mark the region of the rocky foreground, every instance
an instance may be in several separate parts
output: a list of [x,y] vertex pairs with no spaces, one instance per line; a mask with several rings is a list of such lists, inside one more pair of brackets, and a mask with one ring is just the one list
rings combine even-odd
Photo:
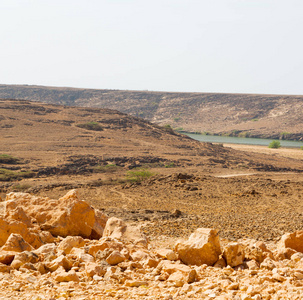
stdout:
[[112,298],[127,299],[186,299],[190,298],[207,299],[303,299],[303,231],[285,234],[277,243],[266,244],[260,241],[246,239],[235,242],[220,241],[216,229],[199,228],[186,240],[178,240],[173,249],[158,248],[149,244],[147,237],[140,232],[140,228],[130,225],[115,217],[110,218],[78,198],[76,190],[72,190],[59,200],[33,196],[26,193],[9,193],[4,201],[0,202],[0,299],[108,299]]

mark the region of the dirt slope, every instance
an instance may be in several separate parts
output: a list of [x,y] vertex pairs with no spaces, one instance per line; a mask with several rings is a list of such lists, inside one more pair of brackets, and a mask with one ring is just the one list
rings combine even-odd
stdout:
[[40,86],[0,85],[0,98],[6,98],[23,99],[58,104],[115,109],[134,116],[141,117],[160,124],[169,124],[175,128],[182,129],[186,131],[217,134],[224,134],[236,136],[246,136],[303,140],[303,96],[279,95],[228,94],[192,93],[179,93],[136,91],[104,90],[46,87]]
[[[260,154],[247,153],[208,143],[201,143],[171,130],[150,123],[140,118],[135,118],[113,110],[62,106],[57,106],[26,101],[10,100],[0,100],[0,112],[1,152],[6,153],[29,160],[34,171],[57,174],[92,172],[92,167],[110,162],[124,166],[141,166],[145,164],[173,164],[180,167],[189,166],[198,166],[204,169],[245,167],[257,170],[286,171],[303,169],[303,162],[299,161]],[[97,126],[96,130],[88,130],[85,126]],[[48,167],[47,171],[40,169]]]
[[[0,197],[11,191],[24,191],[39,195],[57,198],[65,191],[74,188],[78,189],[81,197],[110,215],[115,215],[129,221],[146,222],[146,231],[149,235],[180,236],[187,234],[199,226],[214,227],[221,230],[220,236],[232,239],[243,237],[251,237],[270,240],[279,236],[284,232],[302,228],[302,219],[303,161],[280,156],[239,151],[226,147],[199,142],[139,118],[135,118],[114,110],[53,105],[35,102],[4,99],[0,101]],[[129,178],[129,171],[143,171],[155,175],[145,180],[133,180]],[[182,213],[171,213],[177,209]],[[216,177],[219,175],[229,175],[226,177]],[[244,176],[228,177],[240,174]],[[255,174],[248,177],[244,174]]]

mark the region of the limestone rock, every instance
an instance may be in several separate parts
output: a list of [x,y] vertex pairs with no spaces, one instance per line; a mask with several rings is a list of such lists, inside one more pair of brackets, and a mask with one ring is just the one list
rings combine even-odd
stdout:
[[10,265],[12,261],[13,261],[16,254],[17,254],[16,252],[8,251],[0,251],[0,263],[8,265]]
[[69,271],[70,270],[72,266],[72,262],[67,258],[63,255],[60,255],[60,256],[50,262],[46,263],[45,262],[45,266],[49,271],[53,272],[55,271],[60,267],[62,267],[65,271]]
[[79,282],[79,278],[75,271],[73,270],[67,272],[62,269],[61,268],[60,272],[57,272],[54,277],[54,279],[58,282],[67,282],[72,281]]
[[15,220],[25,224],[27,227],[31,227],[34,225],[32,225],[30,217],[27,215],[22,207],[16,207],[15,209],[7,210],[6,208],[6,213],[5,217],[6,219]]
[[5,264],[1,263],[0,264],[0,273],[8,273],[13,269],[11,267]]
[[299,231],[298,231],[291,233],[287,233],[282,236],[280,242],[279,241],[280,247],[293,249],[294,250],[298,252],[303,252],[303,230]]
[[120,240],[125,242],[129,242],[135,244],[140,244],[144,246],[148,246],[148,241],[146,236],[140,231],[140,227],[136,226],[129,226],[122,220],[115,217],[110,217],[112,218],[109,218],[104,229],[103,236],[104,237],[111,237],[111,238]]
[[103,276],[106,272],[104,268],[102,268],[99,264],[95,263],[87,263],[85,266],[85,271],[87,275],[87,276],[92,277],[96,276],[95,275],[99,276]]
[[19,234],[24,238],[29,241],[29,236],[30,234],[26,224],[19,221],[13,220],[7,220],[1,217],[0,218],[0,246],[3,246],[7,240],[9,236],[13,233]]
[[164,259],[165,259],[169,260],[174,261],[178,259],[178,257],[174,251],[170,249],[160,248],[162,249],[157,249],[156,252],[157,257]]
[[251,260],[246,262],[246,266],[247,266],[249,270],[258,270],[260,266],[259,265],[257,261],[255,260]]
[[150,253],[147,250],[143,249],[139,249],[137,250],[132,252],[131,255],[130,254],[132,260],[137,261],[145,260],[149,258],[150,257]]
[[69,254],[73,247],[79,248],[83,247],[85,243],[83,238],[79,236],[69,236],[64,239],[64,240],[60,242],[58,246],[58,250],[63,252],[65,254]]
[[34,253],[38,255],[38,256],[47,254],[52,252],[56,252],[57,248],[56,244],[52,243],[48,243],[44,245],[43,245],[37,249],[33,251]]
[[283,245],[281,248],[281,244],[279,244],[277,250],[273,253],[275,254],[274,256],[276,260],[290,259],[292,255],[296,253],[296,250],[295,250],[291,248],[285,248]]
[[125,256],[120,253],[121,252],[114,250],[116,251],[114,251],[106,258],[106,262],[110,265],[116,265],[126,260]]
[[214,267],[219,268],[224,268],[228,265],[227,264],[225,260],[222,255],[220,255],[218,260],[214,265]]
[[[39,197],[33,196],[27,193],[9,193],[6,198],[5,214],[9,216],[12,212],[14,210],[21,207],[25,213],[31,220],[39,225],[42,230],[48,231],[55,236],[81,236],[87,238],[91,237],[100,238],[103,224],[106,217],[101,215],[102,213],[98,212],[96,218],[95,210],[87,203],[79,199],[76,190],[71,190],[63,197],[58,200],[52,200],[46,197]],[[21,223],[25,226],[25,223]]]
[[179,271],[173,273],[168,277],[167,281],[173,283],[174,285],[174,286],[178,287],[182,287],[186,282],[187,284],[187,280],[183,273]]
[[28,250],[28,251],[33,250],[32,246],[27,243],[20,234],[18,234],[12,233],[9,237],[6,242],[2,247],[1,250],[5,251],[9,251],[22,252]]
[[147,257],[146,261],[145,259],[143,263],[144,267],[156,268],[158,266],[159,262],[159,260],[155,259],[149,257],[148,259]]
[[102,237],[106,223],[108,219],[108,218],[104,213],[97,209],[95,209],[95,222],[93,227],[93,231],[92,235],[96,234],[95,235],[95,237],[93,235],[92,238],[97,238]]
[[274,270],[272,269],[276,268],[276,264],[272,259],[268,258],[267,258],[260,264],[260,268],[268,269],[269,270]]
[[303,253],[299,252],[294,253],[291,257],[291,260],[297,262],[301,260],[303,260]]
[[176,272],[183,274],[183,278],[186,283],[191,283],[195,281],[197,274],[196,270],[193,269],[186,265],[175,263],[165,260],[164,260],[160,262],[156,269],[158,273],[165,273],[170,275]]
[[109,248],[115,248],[116,245],[113,245],[113,244],[110,238],[101,238],[100,240],[94,243],[89,245],[88,248],[88,254],[89,254],[95,257],[98,252],[98,251],[102,251]]
[[199,228],[192,234],[191,234],[188,240],[184,242],[176,242],[175,250],[178,254],[179,259],[186,264],[199,266],[203,264],[212,265],[218,260],[221,253],[220,243],[217,230],[205,228]]
[[92,255],[85,253],[79,253],[77,256],[77,260],[80,262],[86,263],[90,263],[95,261],[95,259]]
[[17,253],[14,258],[14,259],[11,264],[11,267],[15,269],[18,269],[26,263],[33,263],[33,264],[38,262],[39,258],[35,253],[28,251],[23,251],[25,252]]
[[234,267],[242,264],[244,260],[245,255],[244,250],[244,245],[240,244],[242,243],[233,242],[226,245],[223,249],[223,256],[226,261],[227,265],[229,265],[232,267]]

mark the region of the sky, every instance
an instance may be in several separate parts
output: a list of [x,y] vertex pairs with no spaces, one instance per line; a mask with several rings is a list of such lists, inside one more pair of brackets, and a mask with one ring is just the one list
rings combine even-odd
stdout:
[[0,84],[21,84],[105,89],[193,92],[208,92],[282,94],[303,95],[303,0],[297,0],[85,0],[0,0]]

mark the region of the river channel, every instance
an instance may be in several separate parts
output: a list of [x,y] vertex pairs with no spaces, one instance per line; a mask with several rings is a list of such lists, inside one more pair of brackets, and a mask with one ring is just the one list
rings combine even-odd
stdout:
[[[253,145],[257,145],[268,146],[273,139],[248,138],[222,136],[204,135],[200,134],[184,133],[182,134],[185,134],[193,139],[204,142],[218,143],[229,144],[240,144]],[[303,142],[301,141],[296,141],[280,140],[280,143],[282,147],[284,147],[299,148],[303,146]]]

